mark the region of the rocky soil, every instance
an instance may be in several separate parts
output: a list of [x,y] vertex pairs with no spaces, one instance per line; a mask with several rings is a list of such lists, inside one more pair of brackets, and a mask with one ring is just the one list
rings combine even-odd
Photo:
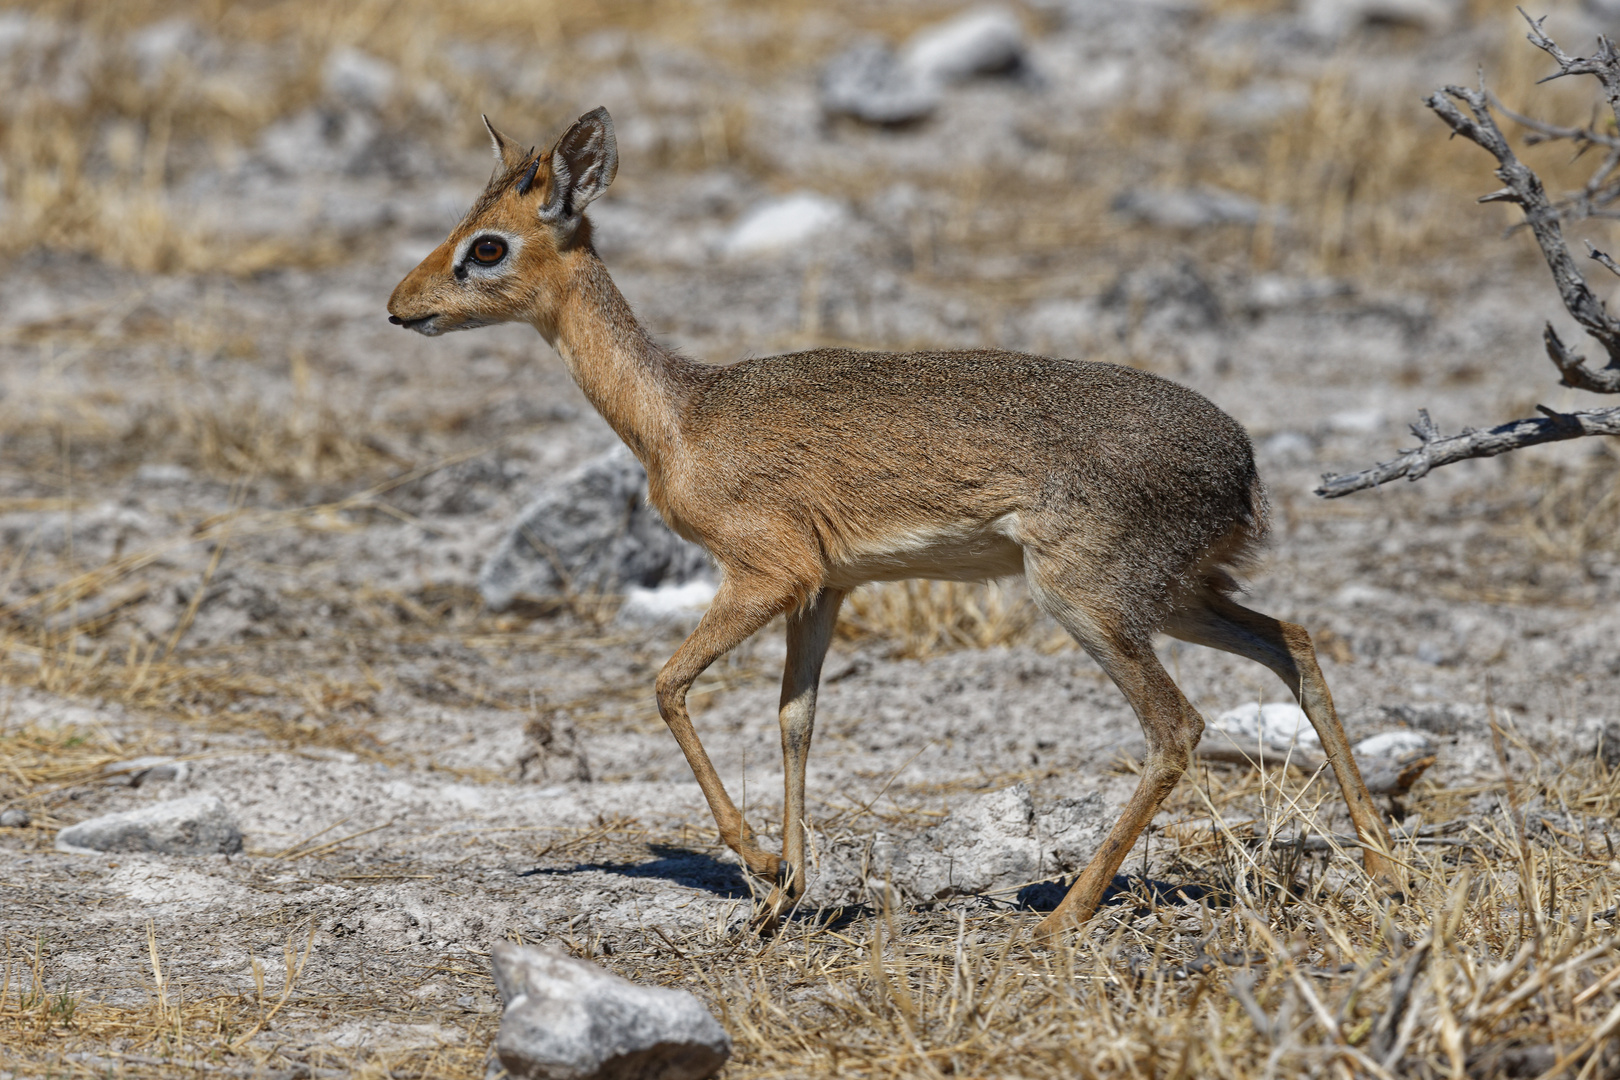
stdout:
[[[234,152],[175,169],[168,195],[226,253],[271,240],[327,253],[250,273],[144,272],[44,245],[0,264],[0,756],[33,769],[0,779],[0,807],[26,810],[28,826],[0,828],[0,918],[10,947],[41,945],[45,988],[133,1008],[153,996],[148,924],[169,980],[191,997],[256,991],[253,963],[310,948],[296,999],[379,1003],[368,1020],[307,1007],[251,1037],[292,1061],[484,1040],[497,999],[484,972],[491,941],[517,937],[606,953],[628,942],[722,940],[742,932],[751,897],[651,699],[654,674],[681,636],[680,625],[620,619],[602,599],[485,611],[479,573],[541,486],[616,444],[532,329],[510,326],[427,340],[387,326],[386,295],[478,193],[490,165],[471,112],[412,129],[431,92],[361,50],[330,59],[320,95]],[[1488,718],[1508,728],[1517,766],[1590,754],[1620,695],[1620,553],[1611,530],[1617,457],[1606,445],[1553,446],[1326,504],[1310,493],[1319,475],[1391,457],[1421,406],[1448,430],[1575,404],[1539,353],[1542,320],[1566,321],[1526,239],[1456,192],[1455,239],[1401,259],[1324,262],[1298,209],[1204,184],[1169,150],[1307,121],[1314,66],[1331,65],[1405,108],[1404,125],[1488,191],[1483,154],[1444,142],[1417,97],[1446,79],[1466,80],[1513,27],[1439,3],[1368,21],[1356,5],[1079,4],[1020,7],[1018,63],[925,84],[933,106],[900,127],[825,112],[822,68],[871,31],[893,49],[953,9],[907,6],[889,31],[830,14],[806,23],[805,60],[763,73],[618,26],[576,42],[536,116],[495,116],[504,129],[538,144],[572,111],[605,103],[620,124],[620,181],[593,209],[602,254],[640,316],[662,339],[715,363],[827,342],[879,348],[992,346],[1136,362],[1199,389],[1249,427],[1274,503],[1276,543],[1250,591],[1252,606],[1311,627],[1352,739],[1410,726],[1436,738],[1440,759],[1408,801],[1497,783]],[[911,658],[881,635],[839,640],[829,658],[809,776],[826,902],[860,902],[873,853],[929,835],[972,848],[941,822],[979,798],[1023,783],[1031,830],[1057,806],[1112,813],[1135,782],[1118,757],[1137,723],[1099,668],[1043,624],[1001,646]],[[774,626],[706,675],[692,698],[698,727],[729,788],[767,834],[782,797],[775,711],[783,640]],[[238,853],[61,852],[56,830],[95,816],[192,796],[218,797],[241,830]],[[1166,640],[1164,662],[1205,715],[1286,695],[1265,670]],[[23,65],[26,43],[76,32],[43,16],[0,20],[0,64]],[[1109,124],[1196,98],[1203,116],[1133,144]],[[487,42],[474,58],[500,81],[543,77]],[[1601,16],[1558,7],[1568,48],[1583,47]],[[715,49],[741,50],[757,25],[715,15]],[[1083,852],[1052,861],[1038,840],[1034,881],[1070,871]],[[193,22],[194,56],[230,51]],[[186,763],[135,780],[143,754]],[[1129,865],[1159,875],[1153,840]],[[1331,798],[1319,824],[1347,831]]]

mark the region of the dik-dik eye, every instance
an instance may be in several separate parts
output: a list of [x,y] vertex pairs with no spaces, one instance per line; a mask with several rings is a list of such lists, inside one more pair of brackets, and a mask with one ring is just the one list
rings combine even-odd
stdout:
[[498,237],[488,236],[479,238],[473,245],[471,249],[472,258],[481,265],[491,266],[501,261],[507,253],[507,244]]

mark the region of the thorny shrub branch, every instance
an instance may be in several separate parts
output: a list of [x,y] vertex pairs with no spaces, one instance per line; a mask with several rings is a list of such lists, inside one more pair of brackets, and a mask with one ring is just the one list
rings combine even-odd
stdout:
[[[1620,323],[1592,292],[1570,252],[1562,231],[1562,220],[1620,216],[1609,208],[1620,196],[1620,179],[1612,178],[1620,163],[1620,137],[1590,127],[1570,128],[1530,120],[1502,107],[1482,86],[1476,90],[1449,85],[1424,101],[1457,134],[1476,143],[1497,158],[1502,189],[1482,197],[1481,202],[1512,202],[1520,207],[1547,263],[1566,309],[1585,332],[1605,349],[1609,363],[1597,370],[1561,339],[1549,321],[1544,330],[1545,347],[1565,386],[1597,393],[1620,393]],[[1517,420],[1481,431],[1466,427],[1456,435],[1442,436],[1425,410],[1411,429],[1421,445],[1401,451],[1397,459],[1354,474],[1326,474],[1316,494],[1331,499],[1404,477],[1416,481],[1434,468],[1469,458],[1487,457],[1538,444],[1594,435],[1620,435],[1620,407],[1562,413],[1538,405],[1542,416]],[[1583,189],[1555,206],[1536,174],[1515,155],[1491,113],[1493,101],[1500,111],[1534,131],[1528,142],[1570,140],[1581,152],[1594,145],[1606,148],[1605,157]],[[1590,57],[1570,57],[1543,31],[1543,20],[1524,16],[1530,26],[1529,41],[1552,57],[1559,69],[1542,82],[1570,75],[1591,75],[1599,81],[1617,128],[1620,132],[1620,54],[1607,36],[1599,36],[1597,51]],[[1620,263],[1588,244],[1589,258],[1620,275]]]

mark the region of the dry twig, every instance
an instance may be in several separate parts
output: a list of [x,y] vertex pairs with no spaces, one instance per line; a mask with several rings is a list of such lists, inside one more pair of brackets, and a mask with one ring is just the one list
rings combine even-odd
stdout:
[[[1537,174],[1516,156],[1490,111],[1494,100],[1482,84],[1478,90],[1449,85],[1424,101],[1456,133],[1488,150],[1499,163],[1494,175],[1506,186],[1481,198],[1479,202],[1508,202],[1519,206],[1550,270],[1565,307],[1585,332],[1602,346],[1609,360],[1603,368],[1589,368],[1584,357],[1563,342],[1549,321],[1544,330],[1545,349],[1567,387],[1599,393],[1620,393],[1620,323],[1593,293],[1570,252],[1562,231],[1562,221],[1620,216],[1611,206],[1620,196],[1620,138],[1589,127],[1574,128],[1542,123],[1498,107],[1507,116],[1533,129],[1529,141],[1569,140],[1581,151],[1596,144],[1609,150],[1583,189],[1555,204],[1548,196]],[[1326,498],[1338,497],[1404,477],[1416,481],[1434,468],[1471,458],[1487,457],[1534,445],[1593,435],[1620,435],[1620,407],[1560,413],[1539,405],[1542,416],[1511,421],[1483,431],[1467,428],[1455,435],[1442,436],[1425,409],[1411,429],[1421,445],[1401,451],[1396,459],[1353,474],[1326,474],[1315,493]],[[1620,128],[1620,54],[1607,36],[1599,37],[1597,50],[1591,57],[1570,57],[1544,32],[1542,20],[1525,16],[1530,25],[1529,41],[1553,57],[1559,69],[1547,79],[1589,74],[1598,80],[1616,124]],[[1589,244],[1589,257],[1611,271],[1620,273],[1620,264]]]

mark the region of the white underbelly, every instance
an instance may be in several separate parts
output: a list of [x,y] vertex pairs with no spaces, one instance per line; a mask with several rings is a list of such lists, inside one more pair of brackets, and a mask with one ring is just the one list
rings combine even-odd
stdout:
[[846,590],[867,582],[921,578],[941,580],[979,581],[1019,574],[1024,572],[1023,549],[1016,539],[1012,514],[989,522],[966,523],[907,530],[872,541],[846,561],[828,568],[828,585]]

